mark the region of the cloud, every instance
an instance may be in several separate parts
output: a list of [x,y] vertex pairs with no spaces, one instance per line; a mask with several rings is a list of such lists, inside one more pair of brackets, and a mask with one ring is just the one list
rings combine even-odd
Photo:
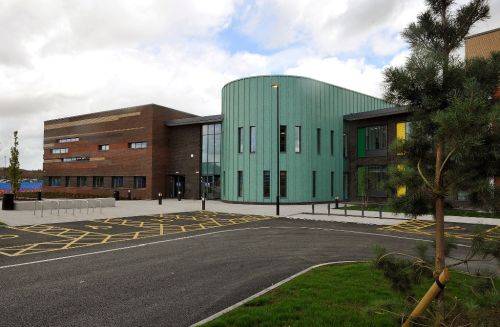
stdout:
[[[0,1],[0,45],[0,166],[12,140],[12,132],[19,129],[22,168],[42,168],[43,120],[148,103],[155,103],[201,115],[220,113],[221,87],[231,80],[251,75],[281,73],[307,76],[376,96],[381,96],[382,71],[386,64],[403,64],[408,52],[398,32],[414,19],[424,5],[424,0],[395,1],[343,0],[334,1],[318,0],[257,0],[253,1],[233,0],[206,1],[202,0],[87,1],[61,0]],[[218,36],[229,29],[242,39],[233,39],[231,48],[219,43]],[[497,19],[500,0],[491,1],[493,19],[474,31],[480,31]],[[267,50],[245,48],[244,44],[255,44]]]

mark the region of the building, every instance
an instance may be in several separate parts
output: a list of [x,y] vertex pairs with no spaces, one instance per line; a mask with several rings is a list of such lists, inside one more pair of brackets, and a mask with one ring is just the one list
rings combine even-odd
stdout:
[[[160,192],[164,197],[175,197],[180,190],[184,198],[200,198],[204,193],[207,197],[232,202],[273,203],[277,194],[277,158],[279,152],[280,196],[282,203],[296,203],[330,201],[335,197],[344,197],[344,150],[343,115],[369,111],[390,107],[383,100],[308,78],[282,75],[249,77],[228,83],[222,90],[222,115],[201,117],[153,104],[101,112],[46,121],[44,125],[44,160],[45,192],[53,192],[101,196],[109,196],[118,190],[122,198],[156,198]],[[275,120],[279,102],[279,123]]]
[[[45,184],[44,191],[110,196],[114,190],[120,191],[122,196],[126,197],[130,189],[132,198],[153,198],[160,192],[165,192],[169,183],[168,166],[172,153],[185,153],[186,148],[178,148],[179,142],[167,142],[175,138],[176,131],[165,127],[164,122],[170,120],[193,117],[195,115],[152,104],[146,105],[46,121],[44,125],[44,157],[43,168],[45,176]],[[191,161],[200,160],[199,153],[190,153],[188,157]]]
[[[272,203],[276,201],[278,178],[277,159],[279,155],[279,167],[280,203],[297,203],[331,201],[336,196],[342,197],[343,191],[342,173],[343,169],[343,115],[385,108],[391,106],[383,100],[308,78],[292,76],[258,76],[233,81],[224,86],[222,90],[223,136],[222,166],[223,184],[222,199],[226,201],[256,203]],[[277,122],[278,100],[279,102],[279,122]]]

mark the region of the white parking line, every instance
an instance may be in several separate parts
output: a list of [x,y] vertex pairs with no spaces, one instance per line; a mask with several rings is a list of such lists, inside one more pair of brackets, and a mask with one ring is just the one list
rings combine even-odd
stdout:
[[[196,238],[218,234],[249,230],[272,229],[299,229],[316,230],[329,231],[353,234],[375,236],[389,238],[402,239],[416,241],[431,242],[433,241],[429,239],[415,238],[395,235],[391,235],[378,233],[357,231],[352,230],[329,228],[312,227],[302,226],[264,226],[260,227],[253,227],[223,230],[199,234],[155,241],[116,248],[91,252],[82,253],[73,255],[52,258],[22,263],[0,266],[0,269],[4,269],[47,262],[55,261],[93,255],[106,253],[130,249],[169,242]],[[470,247],[469,245],[459,244],[455,244],[460,247]]]

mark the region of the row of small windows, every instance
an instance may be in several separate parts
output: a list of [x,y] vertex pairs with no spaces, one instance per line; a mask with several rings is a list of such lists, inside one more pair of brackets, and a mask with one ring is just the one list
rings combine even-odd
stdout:
[[[130,142],[132,143],[128,143],[128,147],[132,149],[142,149],[147,148],[147,142]],[[54,148],[50,150],[52,154],[66,154],[69,152],[69,148]],[[111,148],[109,144],[101,144],[99,145],[98,146],[98,150],[101,151],[107,151]],[[75,161],[77,160],[72,160]]]
[[[294,149],[295,153],[300,153],[302,149],[301,145],[302,137],[302,130],[301,126],[294,126]],[[287,144],[287,125],[280,125],[279,140],[279,144],[280,152],[286,152]],[[257,145],[256,128],[255,126],[250,126],[249,133],[249,153],[255,153]],[[237,147],[238,153],[243,153],[244,149],[243,141],[244,139],[244,127],[238,127],[238,142]],[[321,154],[321,129],[317,127],[316,132],[316,151],[318,155]],[[330,132],[330,154],[333,155],[334,151],[334,132],[332,129]]]
[[[271,184],[271,174],[269,170],[263,170],[263,188],[262,192],[264,198],[270,198]],[[284,198],[287,197],[287,171],[281,169],[280,174],[280,184],[279,189],[280,197]],[[242,197],[244,193],[243,171],[237,171],[237,196]],[[312,171],[311,180],[312,178],[312,197],[315,198],[317,194],[316,192],[317,188],[316,171]],[[334,195],[334,172],[330,172],[330,196],[333,197]]]
[[[146,188],[146,176],[134,176],[133,183],[133,188],[137,189]],[[111,176],[111,188],[119,188],[123,187],[124,176]],[[97,188],[104,187],[104,176],[92,176],[92,187]],[[48,186],[62,186],[62,177],[52,176],[48,178]],[[76,176],[76,187],[84,187],[88,186],[88,176]],[[64,187],[70,187],[70,176],[64,176]]]
[[79,138],[78,137],[74,137],[72,138],[63,138],[58,140],[58,143],[68,143],[75,142],[79,141]]
[[[387,125],[374,125],[376,126],[360,127],[357,131],[357,149],[358,157],[384,155],[388,147]],[[396,125],[396,138],[402,140],[407,139],[411,131],[411,122],[398,122]]]

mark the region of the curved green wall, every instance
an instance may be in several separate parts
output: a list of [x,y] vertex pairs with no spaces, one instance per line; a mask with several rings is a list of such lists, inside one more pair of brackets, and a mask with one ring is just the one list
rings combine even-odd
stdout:
[[[331,200],[330,173],[334,171],[334,196],[342,198],[343,170],[343,115],[389,107],[383,100],[312,79],[301,77],[281,76],[259,76],[240,79],[226,84],[222,90],[223,135],[221,168],[222,182],[222,200],[241,202],[271,203],[275,201],[277,186],[276,158],[277,151],[276,108],[276,90],[270,86],[275,83],[279,83],[280,125],[287,125],[287,152],[280,154],[280,170],[287,170],[287,198],[281,198],[281,203],[319,202]],[[269,198],[263,198],[263,170],[271,170],[271,193]],[[301,153],[294,153],[294,126],[301,126],[302,132]],[[250,126],[256,126],[257,145],[255,154],[249,152]],[[237,171],[243,171],[243,194],[239,198],[237,192]],[[238,153],[238,127],[243,127],[243,153]],[[321,153],[317,155],[316,142],[316,129],[321,128]],[[316,171],[316,196],[312,197],[312,171]],[[330,153],[330,130],[334,130],[334,154]]]

